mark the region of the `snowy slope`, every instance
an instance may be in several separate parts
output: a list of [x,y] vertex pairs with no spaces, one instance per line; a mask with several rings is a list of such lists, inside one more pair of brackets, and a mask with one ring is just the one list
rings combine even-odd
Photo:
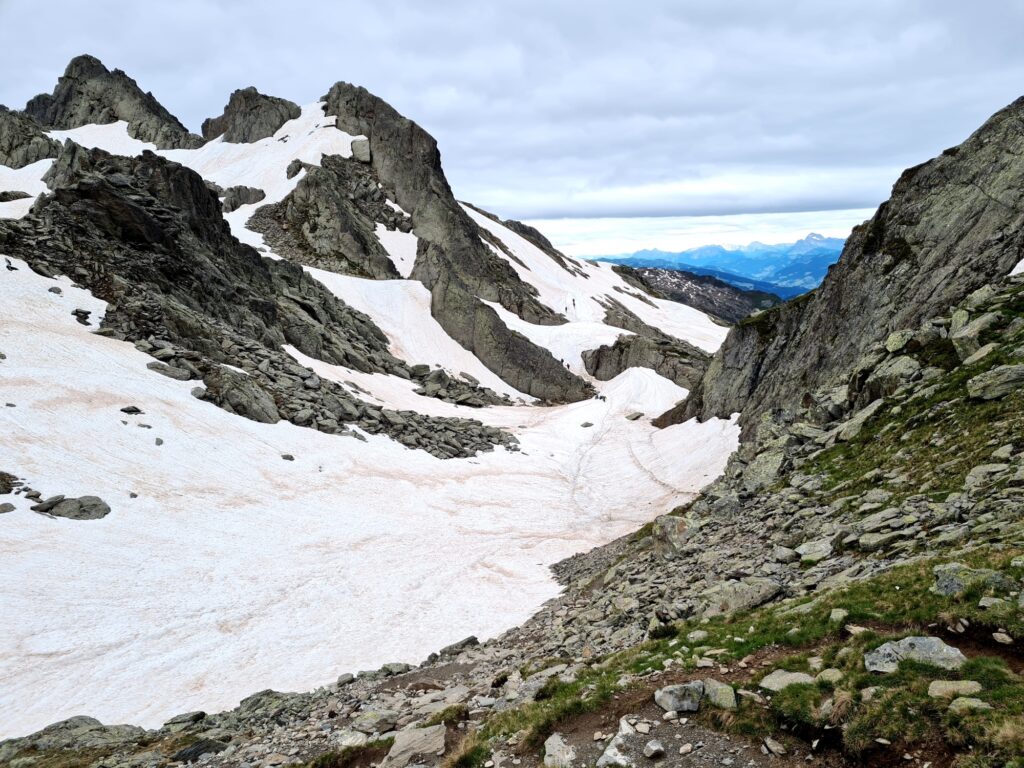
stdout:
[[[559,408],[502,407],[477,412],[487,423],[511,427],[522,442],[520,454],[500,450],[468,460],[442,461],[376,436],[364,442],[282,424],[266,425],[239,418],[189,396],[190,383],[173,381],[145,369],[151,359],[125,343],[94,335],[69,314],[77,307],[102,315],[103,304],[64,280],[51,282],[18,263],[18,271],[0,271],[0,347],[5,353],[0,399],[17,407],[0,409],[5,467],[50,493],[99,494],[114,508],[104,520],[81,522],[41,517],[17,497],[18,510],[0,518],[0,580],[20,586],[0,596],[0,701],[21,701],[0,723],[0,737],[26,732],[65,716],[87,711],[105,721],[131,721],[153,726],[177,710],[225,708],[258,688],[301,689],[327,682],[336,674],[395,660],[413,661],[466,634],[491,635],[523,619],[557,591],[546,565],[625,533],[685,499],[720,471],[738,436],[733,422],[686,423],[660,432],[623,416],[637,408],[655,414],[682,396],[682,390],[648,370],[633,369],[603,386],[607,401],[591,400]],[[398,408],[424,400],[385,376],[370,376],[312,361],[319,373],[373,387]],[[443,414],[462,410],[433,399],[428,410]],[[145,412],[128,418],[118,409],[135,404]],[[47,292],[58,283],[64,295]]]
[[[721,344],[728,332],[727,328],[716,323],[702,312],[678,303],[654,298],[641,293],[621,279],[608,264],[601,264],[566,258],[573,271],[566,270],[552,258],[521,236],[468,206],[463,207],[478,225],[495,235],[510,249],[516,258],[511,259],[499,249],[491,248],[515,269],[520,278],[537,289],[541,302],[567,318],[571,324],[602,324],[606,311],[601,301],[616,300],[646,323],[709,352],[714,352]],[[600,341],[584,348],[594,348],[608,342]],[[578,334],[586,337],[585,326]]]
[[[548,565],[624,534],[685,500],[720,473],[739,436],[734,420],[682,424],[662,431],[624,417],[637,410],[655,416],[685,396],[686,391],[647,369],[632,369],[596,387],[604,397],[561,407],[516,406],[470,409],[415,394],[410,380],[335,367],[288,349],[299,362],[375,403],[437,416],[469,416],[514,432],[521,451],[496,450],[471,459],[442,461],[378,435],[362,441],[280,423],[272,426],[242,419],[189,395],[194,382],[176,382],[145,368],[152,359],[129,344],[95,335],[74,320],[72,309],[88,309],[97,324],[105,305],[64,279],[49,281],[15,261],[16,271],[0,270],[0,402],[15,405],[0,409],[3,469],[23,477],[46,494],[100,495],[114,510],[103,520],[82,522],[36,516],[19,496],[16,511],[0,517],[0,582],[18,587],[0,595],[0,702],[18,702],[0,721],[0,737],[22,734],[74,713],[153,725],[184,709],[224,709],[259,688],[300,689],[326,683],[338,674],[397,660],[412,661],[471,633],[485,638],[521,621],[557,592]],[[608,268],[579,262],[575,277],[506,227],[480,217],[525,266],[509,261],[570,324],[536,327],[495,305],[502,319],[583,374],[581,353],[628,332],[605,325],[601,301],[613,297],[652,325],[711,350],[725,333],[703,314],[674,303],[644,300]],[[245,223],[257,206],[283,199],[303,176],[287,179],[285,169],[295,159],[318,165],[323,154],[351,155],[351,140],[314,104],[270,138],[248,145],[216,140],[197,150],[160,151],[222,186],[258,186],[268,198],[226,216],[236,236],[276,257]],[[373,281],[309,269],[331,292],[371,317],[389,338],[392,352],[411,363],[427,363],[472,376],[496,391],[530,402],[445,333],[430,314],[430,292],[416,280]],[[153,148],[128,136],[124,122],[50,133],[121,154]],[[416,235],[377,229],[401,276],[408,277],[415,261]],[[16,171],[0,167],[0,188],[40,194],[49,160]],[[0,217],[22,217],[33,200],[1,204]],[[136,404],[145,414],[126,417],[119,408]]]

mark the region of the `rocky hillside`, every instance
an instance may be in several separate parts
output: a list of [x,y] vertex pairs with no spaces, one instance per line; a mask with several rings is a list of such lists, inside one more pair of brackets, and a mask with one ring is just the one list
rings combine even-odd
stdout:
[[[1024,746],[1024,295],[1020,189],[1023,100],[997,114],[961,146],[903,175],[878,213],[854,233],[821,289],[723,328],[695,309],[671,303],[609,269],[565,257],[533,229],[453,201],[431,137],[363,90],[341,83],[312,108],[238,91],[212,127],[255,142],[211,140],[198,149],[139,147],[119,122],[55,131],[20,113],[5,113],[19,133],[7,156],[38,159],[1,177],[39,192],[7,202],[0,334],[18,463],[0,474],[1,520],[15,545],[4,552],[5,582],[39,590],[18,603],[17,648],[41,649],[0,670],[22,703],[7,719],[65,708],[84,690],[108,709],[128,700],[150,723],[114,726],[82,714],[0,743],[0,763],[21,768],[156,768],[167,765],[446,768],[691,766],[1019,766]],[[311,660],[323,685],[290,694],[251,684],[227,706],[194,706],[207,681],[238,691],[238,670],[260,665],[267,680]],[[544,592],[528,574],[554,551],[561,593]],[[341,664],[336,649],[369,648],[372,672]],[[456,643],[404,644],[426,624]],[[181,696],[180,715],[150,704],[171,689]],[[87,600],[65,601],[68,561]],[[529,403],[529,394],[568,399],[598,394],[557,408]],[[106,649],[102,691],[88,683],[99,664],[94,648]],[[120,633],[108,602],[132,618],[132,632]],[[546,360],[533,384],[522,378],[535,355]],[[653,430],[648,417],[676,403]],[[246,632],[267,615],[282,623]]]
[[973,291],[1008,273],[1024,256],[1024,230],[1021,226],[1024,132],[1021,128],[1024,98],[999,111],[962,144],[928,162],[904,172],[893,188],[892,195],[869,221],[854,229],[839,260],[816,291],[743,322],[733,331],[711,363],[707,376],[672,420],[742,412],[742,423],[750,430],[766,412],[794,410],[809,398],[840,396],[834,394],[867,350],[898,329],[913,326],[946,310]]
[[709,275],[701,275],[677,269],[645,267],[637,268],[622,265],[615,269],[626,278],[638,282],[654,294],[695,307],[729,324],[738,322],[753,313],[773,307],[783,302],[780,297],[764,291],[740,289]]
[[[1021,422],[1024,361],[1024,278],[982,287],[948,315],[930,318],[918,329],[900,329],[875,348],[862,385],[869,392],[882,377],[899,383],[867,408],[817,427],[803,420],[777,432],[752,456],[734,458],[724,475],[694,503],[680,507],[633,535],[559,565],[565,593],[520,627],[484,644],[472,637],[439,651],[417,667],[393,663],[300,695],[261,691],[226,713],[188,712],[151,731],[78,717],[0,746],[0,756],[15,765],[159,765],[197,760],[207,765],[487,765],[692,765],[694,760],[743,765],[1013,765],[1024,749],[1024,661],[1018,647],[1024,635],[1024,472]],[[957,331],[984,319],[984,329],[957,337]]]

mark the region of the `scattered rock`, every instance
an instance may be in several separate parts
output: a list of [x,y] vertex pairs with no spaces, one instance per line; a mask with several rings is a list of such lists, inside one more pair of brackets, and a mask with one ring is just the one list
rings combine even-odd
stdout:
[[55,496],[31,507],[32,511],[51,516],[77,520],[94,520],[103,518],[110,513],[111,509],[103,500],[95,496],[84,496],[76,498],[66,498],[62,496]]
[[808,674],[801,672],[790,672],[785,670],[777,669],[772,672],[763,679],[760,683],[760,687],[774,692],[778,692],[792,685],[809,684],[813,684],[815,679]]
[[665,756],[665,749],[662,743],[658,740],[654,739],[647,742],[643,749],[644,756],[651,759],[659,759]]
[[183,762],[185,763],[197,761],[202,756],[208,754],[221,752],[227,749],[228,745],[220,741],[212,739],[202,738],[194,743],[182,749],[171,756],[170,760],[173,762]]
[[707,678],[703,680],[703,689],[704,697],[708,700],[710,704],[720,709],[733,710],[737,708],[736,694],[732,686],[711,678]]
[[965,697],[960,697],[955,699],[950,703],[948,708],[950,712],[957,714],[961,714],[972,711],[981,710],[988,710],[992,709],[991,705],[977,698]]
[[982,373],[968,380],[967,387],[970,397],[983,400],[994,400],[1002,398],[1021,389],[1024,385],[1024,365],[1002,365]]

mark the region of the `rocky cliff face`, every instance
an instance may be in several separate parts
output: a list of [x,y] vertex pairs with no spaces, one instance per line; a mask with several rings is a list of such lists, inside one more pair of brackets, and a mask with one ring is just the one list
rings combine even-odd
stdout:
[[1024,102],[1022,98],[997,113],[965,142],[924,164],[906,171],[895,184],[891,197],[869,221],[854,230],[839,260],[817,291],[739,323],[715,356],[704,379],[684,405],[663,419],[667,423],[695,416],[702,418],[739,412],[748,432],[764,413],[791,411],[807,400],[836,396],[822,391],[845,384],[850,371],[870,347],[898,328],[915,327],[925,318],[945,311],[972,291],[1007,273],[1024,257],[1024,159]]
[[324,98],[326,114],[337,116],[337,125],[350,134],[368,136],[371,166],[383,185],[393,192],[399,206],[410,213],[420,244],[412,276],[432,290],[432,313],[444,330],[512,386],[538,398],[557,401],[572,401],[591,396],[593,390],[582,380],[565,369],[552,355],[511,330],[481,299],[494,302],[534,324],[560,324],[565,319],[538,301],[535,290],[521,280],[509,264],[492,253],[481,239],[480,231],[456,201],[441,169],[440,155],[435,140],[420,127],[364,89],[338,82]]
[[232,93],[222,115],[218,117],[205,120],[201,128],[203,137],[208,140],[223,136],[224,141],[235,143],[251,143],[274,135],[284,123],[299,116],[300,108],[294,103],[282,98],[267,96],[258,92],[253,86]]
[[120,70],[109,70],[95,57],[85,55],[74,58],[69,64],[52,94],[40,94],[29,101],[24,112],[46,128],[68,129],[91,123],[104,124],[122,120],[127,122],[130,135],[139,140],[153,143],[160,149],[194,148],[202,144],[204,139],[191,133],[149,93],[143,92],[134,80]]
[[0,106],[0,165],[18,169],[43,159],[57,157],[61,144],[47,136],[36,122],[26,115]]
[[400,275],[375,234],[375,225],[381,222],[387,229],[408,232],[412,229],[412,220],[389,207],[370,169],[355,159],[326,155],[320,167],[311,167],[292,193],[281,203],[261,207],[247,226],[263,234],[268,244],[278,253],[301,263],[341,273],[376,279],[398,279]]

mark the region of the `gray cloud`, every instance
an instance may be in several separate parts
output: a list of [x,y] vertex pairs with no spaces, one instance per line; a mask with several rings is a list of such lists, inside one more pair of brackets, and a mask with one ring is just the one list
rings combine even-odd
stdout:
[[161,4],[111,0],[52,0],[42,8],[30,0],[0,0],[0,103],[21,107],[34,93],[50,89],[69,58],[87,51],[132,75],[193,129],[222,108],[231,90],[251,84],[266,92],[309,103],[340,78],[364,85],[427,128],[440,142],[447,174],[459,196],[520,218],[710,214],[740,212],[818,210],[872,206],[884,198],[900,170],[957,143],[994,111],[1024,93],[1024,47],[1019,44],[1024,2],[987,2],[981,10],[946,0],[874,0],[765,3],[756,0],[589,2],[520,0],[498,3],[462,1],[295,2],[186,0]]

